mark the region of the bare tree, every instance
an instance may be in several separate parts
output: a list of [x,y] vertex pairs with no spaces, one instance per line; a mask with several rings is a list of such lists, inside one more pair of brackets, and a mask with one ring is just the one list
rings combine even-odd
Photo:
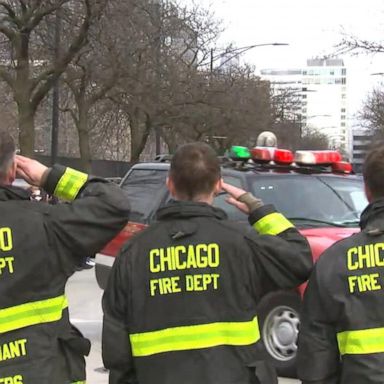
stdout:
[[300,149],[307,150],[322,150],[329,149],[329,144],[328,137],[320,132],[316,130],[309,130],[305,132],[301,139],[300,148]]
[[344,34],[341,40],[336,46],[336,50],[335,55],[339,55],[348,53],[350,54],[357,55],[363,53],[369,53],[373,54],[378,53],[384,53],[384,41],[373,41],[365,39],[362,39],[354,35],[350,34]]
[[[86,42],[87,35],[93,15],[93,4],[92,0],[73,1],[69,0],[50,0],[40,1],[9,0],[0,2],[0,35],[1,59],[0,76],[8,85],[12,91],[18,112],[19,142],[21,152],[32,157],[34,150],[35,134],[34,119],[38,106],[78,52]],[[63,18],[72,14],[71,34],[62,46],[62,51],[58,57],[54,57],[41,44],[42,29],[56,12],[63,12]]]
[[70,113],[77,130],[80,156],[83,170],[89,171],[90,169],[92,155],[91,144],[92,133],[96,127],[100,127],[100,121],[103,121],[103,116],[106,112],[104,107],[106,99],[117,84],[121,71],[122,64],[119,58],[119,51],[122,47],[120,45],[115,32],[116,25],[110,22],[115,19],[114,14],[108,6],[99,21],[89,29],[87,45],[80,50],[71,64],[66,70],[62,80],[69,89],[74,98],[68,100],[62,110]]
[[362,109],[360,113],[359,112],[359,117],[362,122],[364,127],[368,129],[372,134],[379,133],[379,132],[384,133],[384,89],[382,85],[381,86],[374,88],[368,95],[365,101]]

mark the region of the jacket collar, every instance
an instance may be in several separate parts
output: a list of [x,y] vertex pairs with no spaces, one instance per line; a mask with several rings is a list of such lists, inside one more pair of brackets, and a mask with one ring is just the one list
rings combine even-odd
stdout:
[[384,231],[384,198],[372,202],[368,205],[361,215],[360,224],[361,229],[365,231],[370,231],[375,230]]
[[212,217],[221,220],[227,219],[226,213],[221,209],[212,206],[206,203],[199,203],[187,201],[170,201],[165,207],[161,208],[157,211],[157,219],[161,220],[165,220],[174,218],[181,219],[179,218],[201,217]]
[[9,186],[0,186],[0,201],[17,200],[30,200],[30,192],[24,189],[19,187]]

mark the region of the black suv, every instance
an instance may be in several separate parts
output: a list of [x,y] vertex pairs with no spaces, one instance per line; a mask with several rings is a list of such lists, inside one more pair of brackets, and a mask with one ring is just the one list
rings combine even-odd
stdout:
[[[358,231],[359,216],[367,203],[364,192],[362,178],[356,175],[335,173],[328,167],[299,166],[295,165],[284,166],[273,164],[261,164],[229,161],[222,166],[222,175],[226,182],[252,192],[266,203],[271,203],[297,226],[310,243],[314,260],[318,258],[321,252],[336,241]],[[100,288],[105,287],[109,271],[115,257],[122,244],[135,233],[143,229],[154,220],[157,209],[165,205],[170,198],[165,183],[170,163],[164,162],[135,164],[122,180],[120,185],[126,193],[131,203],[132,210],[129,224],[96,258],[96,275]],[[258,309],[261,330],[266,348],[280,375],[287,376],[294,376],[301,297],[304,285],[293,291],[279,291],[266,295],[261,302]],[[231,220],[247,222],[246,216],[225,201],[225,195],[219,195],[215,200],[214,205],[225,210]]]

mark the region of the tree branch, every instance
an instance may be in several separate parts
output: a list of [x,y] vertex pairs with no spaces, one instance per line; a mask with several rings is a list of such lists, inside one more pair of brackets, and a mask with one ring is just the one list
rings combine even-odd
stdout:
[[14,81],[12,77],[7,70],[1,67],[0,68],[0,78],[2,78],[13,90],[14,86]]
[[10,28],[7,28],[4,24],[0,24],[0,33],[4,34],[9,40],[13,40],[15,35],[14,31]]
[[0,1],[0,6],[4,8],[11,19],[16,19],[16,15],[14,11],[11,6],[7,3],[3,1]]
[[31,31],[38,25],[39,25],[43,18],[59,10],[63,5],[69,1],[70,0],[60,0],[60,1],[56,3],[56,4],[46,8],[43,8],[40,12],[36,12],[38,8],[35,8],[32,13],[32,17],[30,19],[25,28],[26,30]]
[[38,84],[34,81],[33,88],[39,87],[33,95],[31,100],[32,108],[36,109],[39,104],[52,87],[55,81],[60,77],[74,57],[81,48],[86,40],[91,21],[92,15],[90,0],[84,0],[86,7],[86,14],[77,36],[68,49],[66,53],[58,62],[54,64],[54,67],[47,71],[45,75],[40,76],[40,83]]

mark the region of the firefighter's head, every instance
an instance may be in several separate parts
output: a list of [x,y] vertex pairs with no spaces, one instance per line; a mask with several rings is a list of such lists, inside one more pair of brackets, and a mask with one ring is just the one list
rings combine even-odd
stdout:
[[12,184],[16,176],[16,165],[15,156],[16,150],[15,143],[12,137],[9,133],[4,131],[0,131],[0,185],[8,185]]
[[199,202],[204,202],[212,204],[214,196],[221,191],[221,173],[219,160],[215,152],[208,144],[198,142],[184,145],[179,147],[172,159],[167,184],[169,190],[173,197],[179,200],[183,200]]
[[380,143],[380,144],[376,146],[368,153],[366,158],[364,162],[363,170],[363,174],[366,194],[369,202],[382,198],[384,198],[384,143]]

